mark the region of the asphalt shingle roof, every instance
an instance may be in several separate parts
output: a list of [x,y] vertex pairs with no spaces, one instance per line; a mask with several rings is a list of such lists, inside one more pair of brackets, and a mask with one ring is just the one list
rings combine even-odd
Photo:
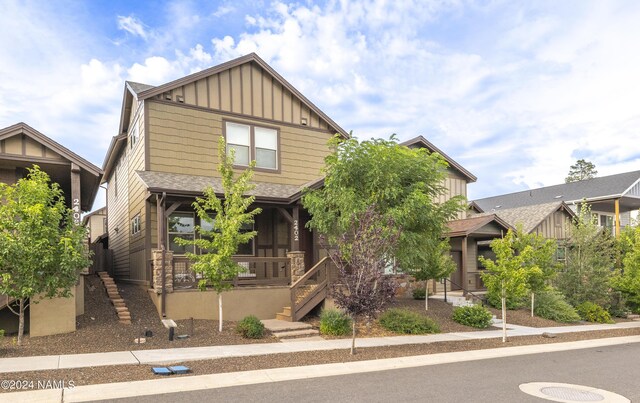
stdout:
[[137,94],[156,87],[149,85],[130,81],[126,81],[131,89]]
[[[201,194],[210,185],[218,194],[223,192],[220,178],[204,176],[200,176],[171,173],[150,171],[135,171],[149,191],[163,191],[184,194]],[[259,182],[252,182],[257,186],[252,190],[246,194],[256,196],[257,199],[280,199],[287,201],[299,193],[306,185],[301,186]]]
[[636,182],[640,179],[640,171],[633,171],[624,173],[594,178],[586,180],[518,192],[474,200],[476,204],[486,212],[496,211],[530,205],[537,205],[557,201],[569,202],[608,196],[620,196]]
[[449,221],[447,224],[448,230],[444,236],[450,237],[466,235],[469,235],[495,220],[500,225],[504,225],[496,214],[484,214],[470,217],[463,219]]
[[554,202],[508,209],[501,209],[494,212],[489,212],[476,215],[476,217],[480,217],[496,215],[498,216],[515,228],[518,224],[522,224],[524,233],[528,233],[533,230],[551,214],[561,208],[563,202],[559,201]]

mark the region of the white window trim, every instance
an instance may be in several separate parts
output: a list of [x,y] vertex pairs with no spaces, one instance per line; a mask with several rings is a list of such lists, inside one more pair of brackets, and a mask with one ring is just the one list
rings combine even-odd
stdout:
[[[249,161],[255,161],[256,159],[257,150],[255,136],[255,129],[257,128],[275,131],[276,137],[276,149],[271,151],[275,151],[275,168],[263,167],[256,165],[255,169],[259,171],[272,172],[280,172],[280,129],[276,127],[257,125],[249,123],[230,120],[223,120],[224,126],[225,142],[227,145],[237,145],[245,147],[247,145],[232,143],[226,143],[227,139],[227,124],[231,123],[231,124],[247,126],[249,129]],[[243,167],[249,166],[244,164],[240,164],[234,161],[234,166]]]

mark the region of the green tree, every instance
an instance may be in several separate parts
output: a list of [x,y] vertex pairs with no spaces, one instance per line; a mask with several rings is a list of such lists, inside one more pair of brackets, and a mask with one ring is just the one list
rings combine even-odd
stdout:
[[567,183],[589,179],[596,177],[598,172],[597,171],[594,164],[590,162],[583,159],[578,159],[575,165],[571,165],[568,175],[565,179],[565,183]]
[[592,302],[608,309],[611,302],[610,285],[610,279],[614,269],[617,255],[615,241],[611,235],[598,226],[587,205],[582,202],[577,216],[573,221],[570,228],[570,237],[567,241],[564,268],[558,275],[556,284],[558,288],[566,297],[569,303],[576,306],[586,302]]
[[447,276],[452,267],[443,256],[443,252],[448,250],[448,241],[442,238],[447,222],[466,207],[464,197],[457,196],[442,202],[438,202],[446,193],[444,182],[448,165],[442,156],[424,149],[410,148],[399,145],[393,135],[389,140],[377,139],[362,141],[353,138],[342,140],[336,136],[329,144],[335,151],[325,158],[325,183],[321,189],[305,192],[302,203],[312,216],[308,226],[327,236],[329,243],[335,245],[339,237],[348,231],[352,222],[370,206],[374,206],[385,222],[391,222],[400,232],[400,240],[391,252],[400,270],[424,279]]
[[480,261],[487,269],[481,273],[482,279],[487,288],[487,292],[500,295],[501,301],[503,328],[503,342],[506,342],[506,302],[507,298],[519,299],[524,297],[528,292],[527,281],[531,276],[539,276],[541,271],[535,264],[535,252],[531,245],[521,246],[521,241],[517,237],[516,232],[509,230],[504,238],[498,238],[493,240],[490,245],[496,257],[496,261],[479,256]]
[[24,331],[24,311],[32,303],[37,303],[37,298],[71,297],[71,289],[77,282],[80,271],[90,264],[88,249],[85,245],[86,228],[74,224],[71,210],[65,206],[63,193],[58,184],[50,182],[49,176],[40,170],[38,166],[34,166],[29,172],[26,178],[20,179],[15,185],[0,183],[0,294],[5,294],[16,301],[18,311],[9,303],[8,308],[19,317],[18,345],[21,345]]
[[217,293],[218,301],[219,332],[222,332],[223,316],[223,308],[222,293],[233,287],[232,282],[244,268],[232,259],[237,252],[240,245],[248,242],[258,233],[254,231],[242,231],[242,228],[253,224],[255,216],[262,211],[258,208],[248,211],[256,197],[245,195],[256,186],[250,183],[256,161],[251,162],[250,166],[235,179],[233,170],[234,152],[227,154],[224,137],[220,137],[218,145],[218,154],[219,160],[218,171],[221,175],[224,197],[220,200],[212,187],[205,189],[203,198],[198,197],[192,205],[200,219],[208,223],[210,230],[197,226],[196,231],[200,236],[193,240],[176,239],[180,245],[195,245],[202,253],[186,253],[187,257],[194,262],[192,267],[195,272],[202,273],[203,277],[198,284],[201,291],[211,286]]
[[619,270],[611,279],[611,286],[616,290],[622,293],[626,304],[631,308],[634,313],[640,313],[640,227],[632,228],[628,227],[622,232],[620,242],[623,255],[622,262],[622,270]]
[[520,254],[527,246],[531,247],[530,259],[524,262],[525,267],[529,268],[526,284],[531,296],[531,316],[534,317],[535,301],[536,294],[546,290],[549,286],[550,281],[557,275],[559,266],[555,260],[555,254],[558,247],[557,243],[551,239],[547,239],[540,235],[535,233],[526,233],[522,230],[522,226],[518,226],[515,233],[515,237],[513,247],[516,254]]

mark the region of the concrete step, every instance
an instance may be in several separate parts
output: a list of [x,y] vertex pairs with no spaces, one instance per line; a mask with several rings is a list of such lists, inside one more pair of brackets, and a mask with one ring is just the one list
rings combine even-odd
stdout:
[[124,307],[115,307],[115,308],[118,313],[123,312],[128,312],[128,310],[126,306],[122,306]]
[[266,320],[261,321],[264,325],[266,329],[274,333],[277,332],[281,332],[301,330],[311,329],[312,327],[310,324],[301,322],[293,322],[281,320],[273,319]]
[[120,322],[118,323],[130,325],[131,324],[131,320],[129,319],[122,319],[118,321]]
[[285,321],[288,322],[292,322],[292,316],[290,315],[286,315],[282,313],[278,313],[277,315],[276,313],[276,318],[275,320]]
[[283,309],[283,313],[282,311],[281,314],[287,316],[291,316],[291,307],[284,307]]
[[313,336],[319,335],[319,331],[314,329],[306,329],[302,330],[286,331],[273,332],[273,335],[279,339],[284,338],[297,338],[301,336],[308,336],[315,335]]

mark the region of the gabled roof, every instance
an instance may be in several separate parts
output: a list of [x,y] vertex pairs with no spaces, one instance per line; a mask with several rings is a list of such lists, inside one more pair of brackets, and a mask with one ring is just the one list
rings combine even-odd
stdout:
[[138,93],[138,100],[142,100],[147,99],[214,74],[218,73],[249,62],[254,62],[267,72],[284,87],[301,100],[300,101],[324,120],[338,133],[347,139],[350,135],[294,87],[254,52],[221,64],[184,77],[159,86],[142,91]]
[[434,152],[440,154],[447,162],[450,166],[460,172],[463,176],[467,178],[469,182],[475,182],[477,179],[477,177],[467,170],[461,165],[422,136],[415,137],[399,144],[408,147],[417,146],[421,146],[428,149],[430,152]]
[[468,236],[479,230],[485,226],[493,222],[506,231],[513,228],[511,225],[495,214],[489,214],[487,215],[470,217],[465,219],[453,220],[447,223],[448,230],[445,234],[445,237],[451,237]]
[[[136,171],[137,175],[150,193],[156,193],[165,192],[171,195],[180,195],[189,196],[202,195],[205,188],[212,187],[216,193],[222,195],[223,193],[221,178],[204,176],[186,175],[173,173],[150,171]],[[256,196],[256,201],[267,201],[284,203],[288,204],[298,199],[302,190],[310,185],[308,184],[300,186],[261,182],[252,182],[256,187],[246,194]]]
[[132,93],[136,95],[142,92],[156,88],[153,86],[149,85],[135,82],[131,81],[125,81],[125,85],[129,88]]
[[325,121],[330,128],[345,138],[349,138],[349,134],[314,104],[309,100],[255,53],[246,55],[161,85],[155,86],[129,81],[125,82],[120,122],[118,133],[112,140],[103,163],[104,175],[103,182],[108,180],[118,155],[126,144],[127,138],[126,133],[127,127],[126,111],[130,110],[133,101],[142,101],[204,78],[233,68],[251,62],[255,63],[272,77],[277,82],[299,99],[301,103],[307,107]]
[[530,233],[548,217],[555,212],[560,210],[565,212],[572,217],[575,217],[575,213],[562,201],[519,207],[510,209],[506,209],[488,213],[481,213],[475,217],[487,217],[497,215],[514,228],[521,224],[525,233]]
[[640,180],[640,170],[623,173],[546,187],[474,200],[485,211],[496,211],[530,205],[537,205],[554,201],[563,201],[567,203],[579,202],[585,199],[589,202],[624,197]]
[[18,123],[0,130],[0,140],[4,140],[19,134],[23,134],[37,142],[49,148],[76,165],[90,173],[98,177],[102,175],[102,170],[90,162],[76,154],[70,150],[46,136],[30,126],[23,122]]
[[484,213],[484,210],[474,201],[472,201],[468,203],[468,209],[476,213]]
[[83,216],[82,221],[83,225],[86,225],[91,217],[95,215],[106,215],[107,209],[106,211],[106,206],[103,207],[98,209]]

